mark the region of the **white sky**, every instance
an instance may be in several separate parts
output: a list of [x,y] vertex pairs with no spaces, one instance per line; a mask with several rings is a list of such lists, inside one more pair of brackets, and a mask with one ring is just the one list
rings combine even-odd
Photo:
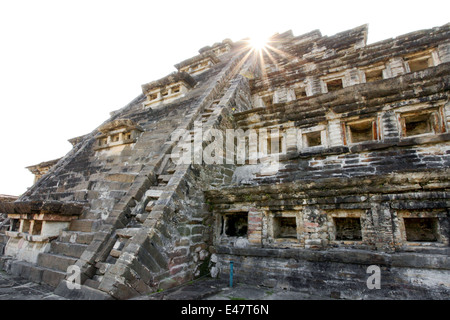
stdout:
[[317,29],[324,35],[330,35],[369,23],[369,43],[371,43],[422,29],[440,26],[449,22],[449,0],[409,1],[349,1],[343,0],[325,1],[249,0],[203,1],[187,0],[183,1],[99,0],[0,0],[0,121],[3,129],[0,139],[0,194],[20,195],[32,185],[34,176],[24,167],[64,156],[71,148],[68,139],[91,132],[109,117],[109,112],[120,109],[140,94],[142,84],[161,78],[176,70],[174,65],[197,54],[199,49],[227,38],[236,41],[254,35],[269,36],[289,30],[298,35]]

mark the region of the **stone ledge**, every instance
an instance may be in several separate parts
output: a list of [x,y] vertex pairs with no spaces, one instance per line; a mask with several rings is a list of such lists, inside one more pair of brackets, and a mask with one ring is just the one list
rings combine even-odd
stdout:
[[81,215],[83,211],[84,207],[87,203],[83,202],[68,202],[49,200],[51,201],[39,200],[34,200],[30,201],[18,201],[12,202],[0,203],[0,212],[8,214],[48,214],[46,213],[61,215]]
[[5,231],[5,235],[10,237],[13,238],[22,238],[28,241],[33,242],[47,242],[58,237],[59,236],[49,236],[35,235],[31,235],[27,233],[22,232],[10,231]]
[[402,252],[391,253],[383,253],[364,250],[346,249],[313,250],[305,249],[285,249],[251,248],[239,248],[223,246],[216,246],[217,254],[243,256],[272,258],[279,259],[295,259],[319,262],[330,262],[369,265],[374,264],[389,267],[422,268],[450,270],[450,258],[446,252],[439,254],[422,254]]

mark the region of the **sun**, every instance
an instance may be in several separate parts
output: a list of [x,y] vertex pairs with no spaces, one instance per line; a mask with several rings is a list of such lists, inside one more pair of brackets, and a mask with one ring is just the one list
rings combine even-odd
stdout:
[[268,42],[268,38],[263,36],[254,36],[249,39],[249,45],[255,50],[261,50],[267,46]]

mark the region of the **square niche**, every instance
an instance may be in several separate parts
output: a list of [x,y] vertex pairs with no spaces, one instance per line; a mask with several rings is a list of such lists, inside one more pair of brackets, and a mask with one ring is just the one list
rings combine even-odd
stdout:
[[361,241],[362,239],[361,222],[360,218],[333,218],[334,223],[335,227],[335,239],[337,240],[346,241],[350,240],[351,241]]
[[405,231],[406,235],[406,241],[411,242],[437,242],[439,237],[438,232],[438,218],[404,218]]
[[296,217],[284,217],[280,216],[278,217],[274,217],[273,220],[273,237],[276,239],[297,239],[297,226]]
[[248,233],[248,212],[238,212],[240,213],[235,213],[222,215],[221,228],[221,235],[232,237],[246,237]]
[[361,121],[347,124],[347,139],[349,143],[358,143],[368,141],[372,141],[377,140],[377,131],[376,126],[374,120],[368,120],[364,121]]

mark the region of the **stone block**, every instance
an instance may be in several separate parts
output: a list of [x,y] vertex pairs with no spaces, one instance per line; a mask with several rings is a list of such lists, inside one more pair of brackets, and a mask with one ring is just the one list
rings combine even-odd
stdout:
[[78,231],[90,233],[94,224],[94,220],[74,220],[70,223],[69,230],[70,231]]
[[69,289],[67,280],[63,280],[58,285],[55,290],[55,294],[66,298],[70,300],[114,300],[111,296],[104,292],[87,286],[85,285],[81,285],[80,289]]
[[51,251],[56,254],[59,254],[68,256],[76,258],[80,258],[82,254],[87,247],[88,246],[84,244],[72,243],[68,243],[56,241],[51,242]]
[[80,232],[74,231],[63,231],[59,237],[59,240],[62,242],[74,243],[83,244],[90,244],[94,237],[95,233]]
[[65,278],[67,274],[64,272],[59,271],[55,270],[52,270],[44,268],[42,272],[42,282],[52,287],[57,287],[61,281]]
[[59,255],[48,253],[41,253],[38,257],[37,264],[42,267],[59,271],[66,273],[68,267],[75,264],[77,260],[76,258]]

